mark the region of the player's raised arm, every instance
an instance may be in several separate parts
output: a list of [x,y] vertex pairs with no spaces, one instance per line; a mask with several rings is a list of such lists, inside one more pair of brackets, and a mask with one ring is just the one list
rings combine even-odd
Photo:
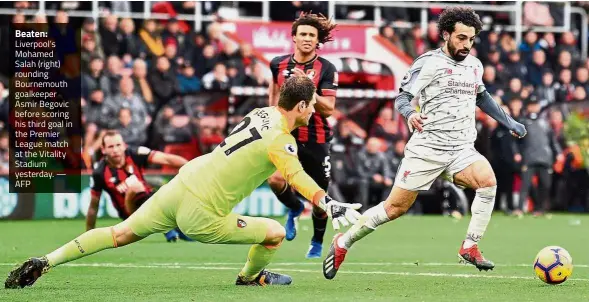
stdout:
[[[328,117],[332,115],[335,110],[336,94],[338,83],[338,76],[336,68],[333,64],[329,63],[322,72],[320,81],[317,89],[321,92],[321,95],[316,94],[316,98],[317,102],[314,108],[324,117]],[[301,76],[306,77],[307,75],[303,71],[299,69],[294,69],[294,76]]]
[[91,180],[91,199],[86,217],[86,232],[95,228],[97,215],[98,211],[99,203],[103,187],[102,186],[102,182],[98,174],[93,173]]
[[278,74],[279,72],[278,67],[279,61],[279,57],[275,57],[270,63],[270,67],[272,75],[272,77],[268,90],[269,102],[269,106],[275,106],[279,103],[278,102],[280,91],[280,89],[278,83]]
[[149,158],[149,163],[169,166],[175,168],[179,168],[188,162],[185,158],[177,155],[153,150]]

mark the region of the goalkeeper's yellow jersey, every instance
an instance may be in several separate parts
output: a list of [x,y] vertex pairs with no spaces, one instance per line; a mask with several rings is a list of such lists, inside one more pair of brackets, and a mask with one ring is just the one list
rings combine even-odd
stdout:
[[287,125],[287,121],[277,107],[257,108],[251,112],[239,123],[222,143],[210,153],[191,160],[180,169],[178,176],[189,189],[205,207],[221,215],[227,215],[243,199],[249,195],[278,169],[290,185],[310,201],[315,200],[316,194],[324,191],[304,172],[298,159],[296,142]]

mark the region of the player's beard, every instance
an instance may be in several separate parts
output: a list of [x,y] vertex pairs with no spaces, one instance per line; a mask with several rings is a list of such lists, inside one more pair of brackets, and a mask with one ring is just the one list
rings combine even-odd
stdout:
[[452,56],[452,58],[456,61],[462,61],[467,57],[470,50],[467,51],[469,52],[465,55],[460,54],[461,51],[466,50],[464,49],[459,50],[454,47],[453,46],[449,41],[447,44],[448,53]]

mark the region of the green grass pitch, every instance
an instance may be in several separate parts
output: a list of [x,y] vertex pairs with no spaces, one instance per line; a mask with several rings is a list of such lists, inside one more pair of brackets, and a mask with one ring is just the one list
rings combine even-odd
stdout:
[[[494,216],[481,245],[482,253],[497,264],[495,270],[481,273],[475,267],[458,264],[457,252],[469,222],[469,217],[459,221],[437,216],[407,216],[384,226],[351,249],[335,280],[325,280],[321,271],[321,260],[308,260],[304,258],[311,235],[311,220],[301,221],[298,238],[291,242],[284,242],[269,269],[292,275],[294,281],[291,287],[243,288],[234,286],[236,276],[246,259],[248,246],[208,245],[186,242],[166,243],[162,234],[158,234],[131,246],[105,251],[56,268],[38,280],[34,286],[20,290],[0,290],[0,301],[104,301],[339,301],[589,301],[589,263],[587,247],[587,231],[589,216],[575,215],[555,215],[552,219],[528,217],[517,219],[498,214]],[[78,235],[85,228],[82,220],[59,221],[0,221],[0,274],[3,280],[13,266],[31,256],[42,256]],[[559,286],[546,285],[535,277],[532,266],[535,255],[542,248],[549,245],[559,245],[568,250],[573,257],[574,269],[572,278]],[[329,246],[334,231],[328,231],[324,245],[324,255]],[[101,220],[99,226],[113,225],[117,220]]]

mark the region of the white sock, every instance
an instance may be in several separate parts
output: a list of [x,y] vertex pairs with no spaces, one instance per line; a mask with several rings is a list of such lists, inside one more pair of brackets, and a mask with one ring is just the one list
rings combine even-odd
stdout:
[[478,243],[478,242],[483,236],[491,217],[492,212],[494,208],[495,198],[497,186],[491,186],[493,187],[480,188],[476,190],[476,194],[471,209],[472,215],[463,247],[465,248],[469,248]]
[[350,249],[351,245],[371,233],[380,225],[390,221],[388,216],[384,207],[384,201],[377,205],[367,210],[356,224],[349,229],[344,235],[339,238],[337,243],[340,248]]

